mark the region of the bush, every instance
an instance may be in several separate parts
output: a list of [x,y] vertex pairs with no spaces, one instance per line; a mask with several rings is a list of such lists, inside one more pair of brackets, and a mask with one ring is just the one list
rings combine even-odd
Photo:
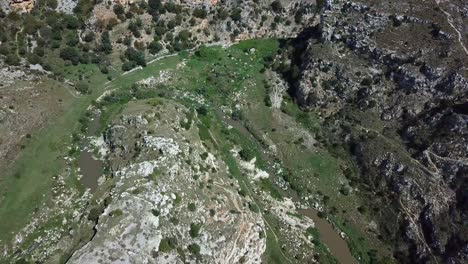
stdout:
[[194,243],[192,245],[191,243],[188,247],[188,249],[192,254],[196,255],[199,255],[200,253],[200,246],[198,244]]
[[60,51],[60,56],[62,59],[71,61],[74,65],[77,65],[79,62],[80,55],[78,50],[76,48],[72,47],[66,47]]
[[238,8],[234,8],[236,9],[233,9],[230,15],[231,19],[234,21],[240,21],[241,19],[241,12],[242,10]]
[[227,9],[221,8],[217,10],[217,19],[222,20],[226,20],[229,15],[229,13],[225,10]]
[[86,33],[83,39],[86,42],[90,42],[94,40],[95,38],[95,33],[91,31],[90,31]]
[[207,116],[208,112],[208,110],[205,106],[201,106],[196,109],[196,110],[198,114],[203,116]]
[[88,216],[88,220],[95,222],[97,222],[97,221],[99,218],[102,212],[102,209],[98,207],[93,207],[90,211],[90,212]]
[[145,66],[146,66],[145,56],[143,52],[135,50],[134,48],[130,47],[125,52],[125,56],[129,61],[133,61],[136,65]]
[[162,50],[163,48],[163,46],[157,41],[153,41],[148,45],[148,49],[151,54],[156,54]]
[[104,31],[106,32],[102,33],[101,40],[101,51],[107,54],[110,54],[112,51],[112,45],[110,41],[109,31]]
[[160,211],[156,209],[152,209],[151,211],[154,216],[158,217],[160,215]]
[[188,210],[192,212],[195,212],[196,210],[196,205],[193,203],[189,203],[188,206]]
[[76,32],[71,32],[67,34],[66,39],[66,44],[71,47],[72,47],[76,46],[79,42],[79,38]]
[[283,8],[281,2],[278,0],[274,0],[276,1],[272,2],[271,6],[274,12],[278,13],[282,11]]
[[360,205],[357,209],[359,213],[364,214],[368,211],[367,210],[365,207],[361,206]]
[[245,148],[244,148],[239,152],[239,156],[245,161],[251,161],[255,156],[254,152],[252,150]]
[[187,42],[190,38],[192,34],[187,30],[183,30],[181,31],[180,31],[178,35],[180,40],[184,42]]
[[193,12],[193,16],[199,18],[203,19],[206,18],[207,15],[207,11],[205,9],[201,8],[196,8]]
[[8,54],[5,59],[5,63],[9,64],[7,65],[12,65],[16,66],[20,65],[20,59],[16,54],[12,53],[10,54]]
[[260,211],[260,208],[255,204],[253,203],[249,203],[249,208],[252,212],[257,213],[261,212]]
[[159,11],[162,7],[162,5],[161,0],[149,0],[148,2],[148,6],[151,12],[152,11]]
[[171,238],[163,238],[160,243],[159,246],[159,251],[165,253],[167,253],[171,251],[177,247],[177,239],[173,237],[169,237]]
[[201,224],[191,223],[190,228],[190,229],[189,233],[192,238],[195,238],[199,236],[201,227]]
[[114,5],[113,9],[114,13],[118,16],[123,15],[125,12],[125,10],[123,6],[119,4],[115,5]]
[[84,94],[89,93],[89,85],[87,83],[83,82],[78,82],[80,83],[76,84],[75,89],[81,93],[83,93]]
[[135,68],[136,64],[132,61],[125,61],[122,66],[122,70],[124,71],[128,71],[134,68]]
[[78,19],[74,16],[70,15],[65,15],[63,21],[63,23],[67,29],[78,29],[80,27],[80,23]]

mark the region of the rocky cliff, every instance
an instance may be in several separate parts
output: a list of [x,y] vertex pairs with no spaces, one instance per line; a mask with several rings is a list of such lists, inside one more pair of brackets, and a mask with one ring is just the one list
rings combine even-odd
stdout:
[[321,17],[321,24],[303,32],[302,36],[290,43],[297,50],[289,53],[290,63],[283,72],[291,83],[291,93],[301,106],[312,111],[318,111],[325,119],[324,125],[329,128],[328,141],[330,145],[343,145],[352,156],[359,169],[359,173],[352,177],[368,200],[372,217],[378,221],[380,237],[393,245],[395,257],[402,263],[465,263],[468,258],[467,200],[468,166],[468,145],[466,128],[468,124],[468,72],[466,68],[468,64],[466,3],[459,1],[437,1],[433,2],[407,1],[387,1],[383,2],[365,1],[327,1]]

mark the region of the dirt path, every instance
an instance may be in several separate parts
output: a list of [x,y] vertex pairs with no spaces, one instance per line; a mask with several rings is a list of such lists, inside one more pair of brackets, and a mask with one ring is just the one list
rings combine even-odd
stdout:
[[[245,225],[246,223],[245,214],[242,208],[239,206],[238,201],[232,191],[225,188],[221,183],[215,182],[214,181],[214,185],[228,193],[231,201],[236,209],[240,214],[241,216],[241,220],[239,224],[239,227],[241,227]],[[235,253],[237,249],[237,244],[242,235],[242,228],[238,228],[237,235],[233,243],[233,245],[231,251],[225,260],[227,264],[228,263],[234,263],[234,261],[232,260]]]
[[[15,43],[18,43],[18,34],[19,34],[23,33],[24,29],[24,27],[22,27],[17,33],[16,31],[15,38]],[[19,58],[20,57],[19,52],[19,48],[17,45],[16,50],[16,54]]]
[[440,0],[435,0],[436,4],[445,15],[449,24],[454,30],[456,33],[458,37],[458,41],[467,56],[468,56],[468,50],[463,41],[463,37],[461,32],[460,31],[456,26],[454,23],[452,15],[448,12],[443,9],[440,5]]
[[439,263],[437,259],[433,253],[430,247],[426,242],[424,238],[424,236],[420,230],[422,229],[420,225],[414,219],[416,218],[403,203],[400,196],[399,201],[399,203],[404,212],[407,216],[410,221],[411,221],[413,225],[417,227],[416,234],[418,238],[427,250],[432,257],[435,262],[435,263]]

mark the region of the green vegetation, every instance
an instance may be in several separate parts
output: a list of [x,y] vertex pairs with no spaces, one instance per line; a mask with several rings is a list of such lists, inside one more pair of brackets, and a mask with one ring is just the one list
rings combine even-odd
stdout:
[[170,238],[163,238],[160,242],[159,247],[159,251],[165,253],[167,253],[173,250],[177,247],[177,239],[173,237],[168,237]]
[[198,244],[194,243],[192,245],[191,243],[188,247],[189,252],[197,256],[199,256],[200,252],[200,246]]
[[191,223],[190,228],[190,229],[189,233],[192,238],[195,238],[199,236],[200,232],[200,230],[202,226],[201,224],[193,223]]
[[188,206],[188,210],[192,212],[195,212],[196,211],[196,207],[195,203],[189,203]]

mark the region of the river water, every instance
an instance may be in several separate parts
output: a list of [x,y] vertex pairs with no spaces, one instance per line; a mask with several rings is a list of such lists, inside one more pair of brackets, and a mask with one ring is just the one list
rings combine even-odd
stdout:
[[310,218],[314,221],[316,229],[319,230],[320,235],[320,239],[329,249],[332,255],[342,264],[356,264],[358,263],[354,257],[351,253],[345,240],[342,238],[328,221],[322,218],[318,217],[317,211],[311,208],[306,209],[299,209],[299,213]]
[[[93,192],[97,189],[98,183],[98,178],[102,175],[104,165],[102,161],[98,160],[93,157],[94,155],[91,151],[87,150],[89,148],[85,148],[81,152],[78,158],[78,163],[82,176],[80,182],[87,188],[91,189],[91,192]],[[96,115],[89,125],[87,136],[93,136],[99,131],[100,125],[100,116]],[[87,139],[81,143],[88,147],[90,143]]]

